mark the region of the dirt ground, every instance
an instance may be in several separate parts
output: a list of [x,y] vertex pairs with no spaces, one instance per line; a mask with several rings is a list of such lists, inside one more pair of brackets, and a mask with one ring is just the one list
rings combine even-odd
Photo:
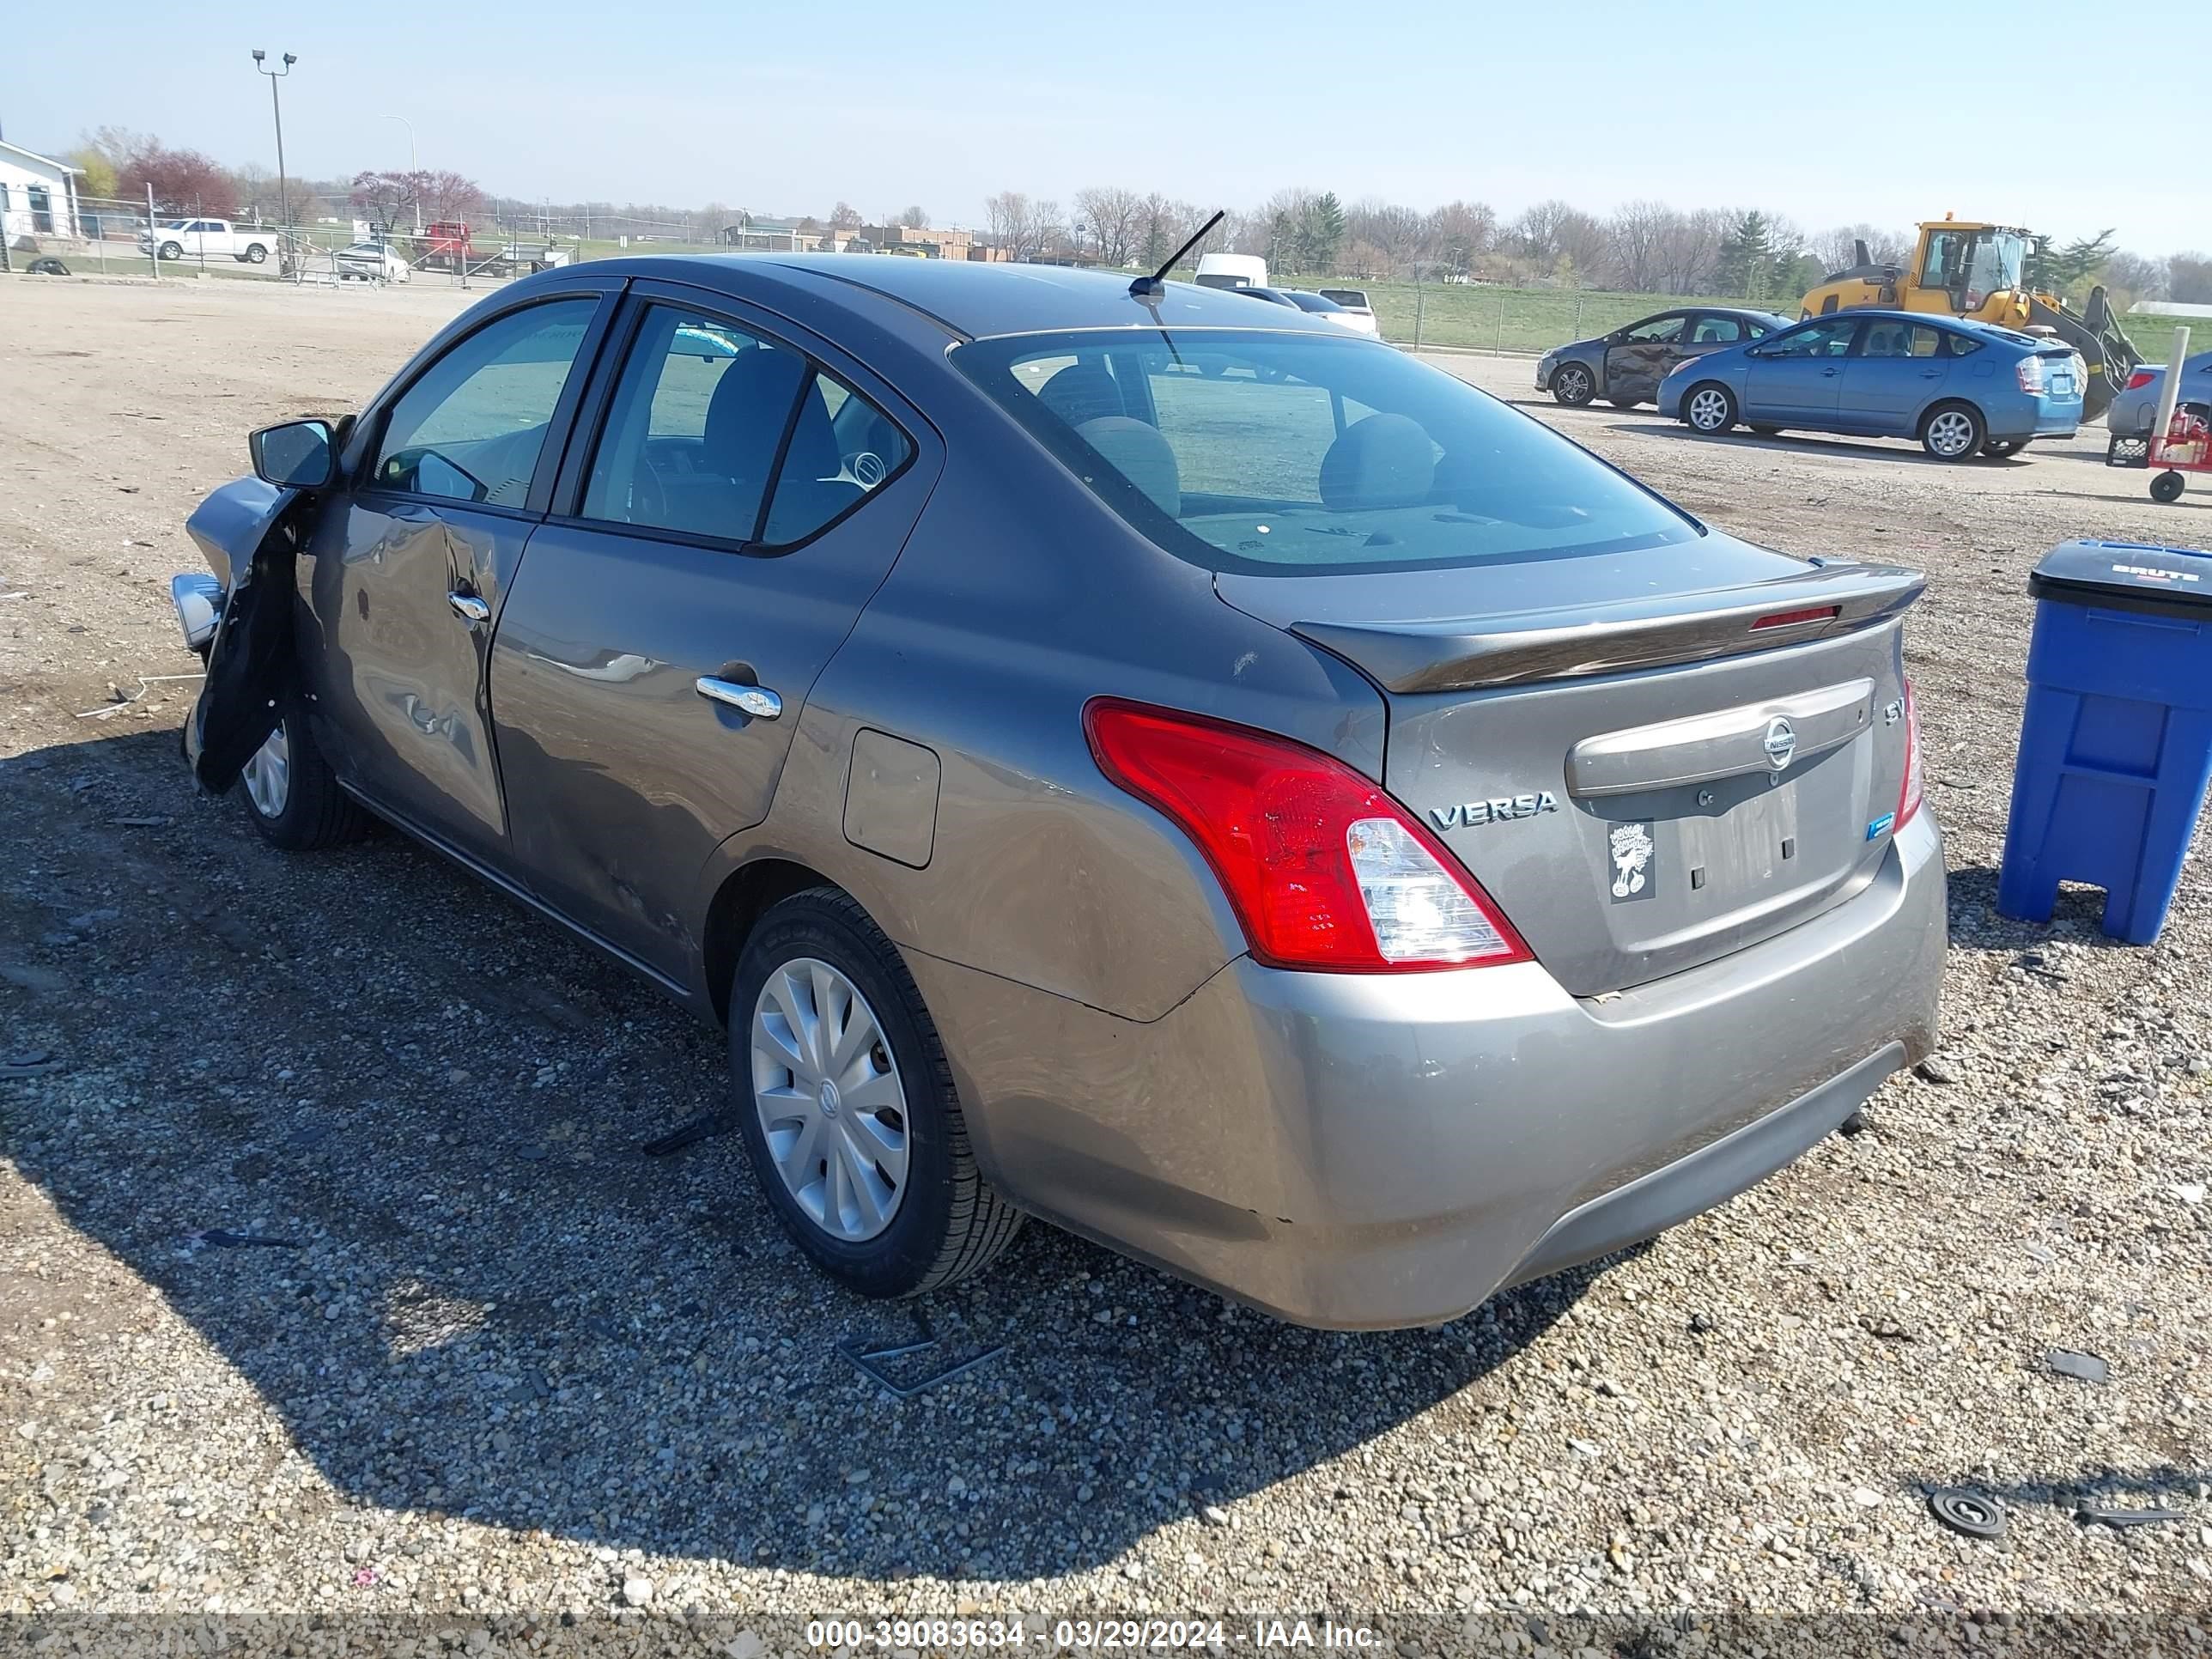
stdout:
[[[1944,1052],[1878,1096],[1871,1127],[1638,1252],[1507,1297],[1443,1331],[1350,1338],[1286,1329],[1039,1226],[985,1280],[926,1307],[946,1361],[1005,1349],[955,1382],[901,1403],[863,1380],[835,1344],[907,1339],[911,1316],[827,1290],[781,1241],[729,1139],[656,1161],[639,1144],[719,1099],[721,1043],[555,928],[393,835],[331,855],[290,860],[262,846],[236,803],[193,798],[175,735],[194,688],[166,594],[171,573],[200,568],[181,526],[206,491],[244,470],[249,427],[356,407],[470,295],[434,282],[378,293],[186,281],[139,284],[0,281],[0,1611],[705,1609],[708,1613],[1232,1609],[1853,1613],[1891,1627],[1977,1609],[2184,1611],[2212,1595],[2212,1426],[2205,1413],[2212,916],[2201,839],[2162,942],[2133,950],[2100,939],[2094,898],[2069,893],[2052,928],[2007,922],[1991,908],[2022,698],[2029,567],[2053,543],[2080,534],[2212,546],[2212,488],[2158,507],[2140,473],[2104,469],[2101,428],[2003,461],[1944,467],[1904,444],[1697,437],[1646,412],[1534,410],[1722,527],[1790,550],[1914,563],[1932,577],[1906,642],[1954,883]],[[1925,1492],[1970,1485],[2014,1510],[1995,1545],[1939,1528]],[[2072,1517],[2084,1497],[2173,1508],[2181,1518],[2122,1532]],[[1442,365],[1505,397],[1534,400],[1527,361],[1453,358]],[[2051,1349],[2101,1356],[2105,1382],[2053,1372]]]

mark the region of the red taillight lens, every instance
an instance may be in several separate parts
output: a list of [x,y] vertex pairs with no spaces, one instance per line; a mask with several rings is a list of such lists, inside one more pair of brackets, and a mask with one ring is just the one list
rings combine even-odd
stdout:
[[1759,617],[1752,623],[1752,631],[1796,626],[1811,622],[1833,620],[1840,615],[1840,606],[1829,605],[1771,613]]
[[1528,960],[1527,946],[1453,856],[1373,781],[1317,750],[1248,727],[1147,705],[1098,698],[1084,711],[1092,754],[1108,779],[1173,820],[1208,859],[1238,917],[1255,958],[1273,967],[1340,972],[1429,970]]
[[2019,385],[2022,392],[2030,394],[2039,394],[2045,390],[2045,381],[2043,362],[2039,356],[2032,356],[2017,360],[2016,374]]
[[2156,377],[2154,370],[2139,368],[2131,374],[2124,389],[2130,391],[2140,389],[2150,384]]
[[1909,678],[1905,684],[1904,698],[1907,750],[1900,794],[1893,824],[1893,833],[1902,830],[1921,806],[1923,797],[1923,768],[1922,748],[1913,690]]

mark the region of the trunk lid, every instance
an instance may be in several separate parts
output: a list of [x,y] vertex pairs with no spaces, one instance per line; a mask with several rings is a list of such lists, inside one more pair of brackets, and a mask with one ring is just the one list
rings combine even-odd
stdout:
[[1893,567],[1808,562],[1708,533],[1697,547],[1578,559],[1303,579],[1221,574],[1221,597],[1346,659],[1380,686],[1390,709],[1383,783],[1462,859],[1562,986],[1576,995],[1601,994],[1687,969],[1770,937],[1844,900],[1870,880],[1886,854],[1905,765],[1900,618],[1923,584],[1918,574]]

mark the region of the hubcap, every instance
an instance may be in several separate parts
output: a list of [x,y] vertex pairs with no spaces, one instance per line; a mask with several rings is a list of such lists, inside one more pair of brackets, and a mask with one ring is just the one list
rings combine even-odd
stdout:
[[817,959],[799,957],[770,973],[751,1012],[750,1046],[753,1097],[770,1158],[794,1201],[825,1233],[845,1243],[860,1243],[880,1234],[896,1217],[907,1185],[910,1136],[902,1085],[879,1022],[858,988],[837,969]]
[[1929,429],[1929,444],[1939,454],[1948,457],[1961,453],[1971,446],[1973,436],[1972,422],[1962,413],[1954,410],[1939,414],[1931,421]]
[[262,746],[246,764],[241,777],[253,808],[264,818],[281,817],[289,799],[289,744],[285,729],[281,721]]
[[1718,392],[1708,390],[1695,394],[1691,400],[1690,415],[1692,424],[1702,429],[1711,430],[1718,427],[1727,416],[1726,398]]
[[1571,400],[1577,400],[1589,395],[1591,383],[1587,371],[1578,367],[1571,367],[1560,370],[1558,376],[1559,389],[1565,397]]

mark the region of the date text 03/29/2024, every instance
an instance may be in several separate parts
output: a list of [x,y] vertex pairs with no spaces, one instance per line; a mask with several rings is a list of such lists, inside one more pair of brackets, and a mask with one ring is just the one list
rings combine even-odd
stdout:
[[811,1620],[806,1630],[807,1643],[815,1649],[837,1650],[1024,1648],[1030,1645],[1073,1650],[1113,1650],[1127,1651],[1219,1650],[1231,1646],[1256,1650],[1373,1650],[1384,1645],[1382,1632],[1364,1626],[1340,1625],[1329,1619],[1253,1619],[1233,1626],[1221,1620],[1059,1620],[1046,1628],[1042,1620],[937,1619]]

